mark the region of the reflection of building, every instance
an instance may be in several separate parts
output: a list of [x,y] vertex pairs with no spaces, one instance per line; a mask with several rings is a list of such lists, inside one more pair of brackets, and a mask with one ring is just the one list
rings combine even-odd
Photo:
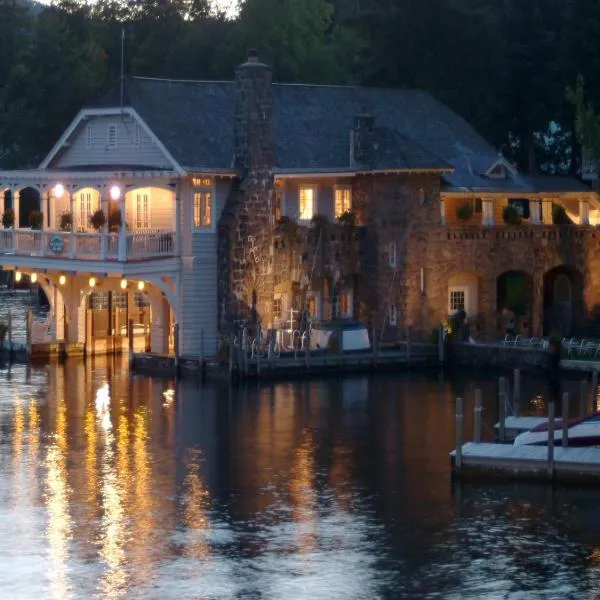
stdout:
[[[351,87],[272,84],[270,69],[253,54],[236,71],[234,82],[190,82],[135,78],[79,113],[37,170],[0,172],[0,210],[15,213],[15,228],[6,228],[0,237],[2,265],[38,279],[52,304],[55,336],[102,351],[128,347],[128,333],[134,334],[136,346],[166,353],[175,346],[175,324],[180,325],[179,350],[187,355],[215,352],[219,333],[245,319],[259,319],[265,327],[285,326],[290,310],[316,318],[353,317],[426,332],[449,313],[464,308],[482,335],[498,334],[498,315],[505,304],[517,313],[522,332],[572,331],[594,312],[600,270],[587,267],[599,241],[591,225],[600,224],[600,205],[596,193],[573,179],[521,175],[457,115],[424,92]],[[141,307],[136,292],[145,294],[147,307]]]

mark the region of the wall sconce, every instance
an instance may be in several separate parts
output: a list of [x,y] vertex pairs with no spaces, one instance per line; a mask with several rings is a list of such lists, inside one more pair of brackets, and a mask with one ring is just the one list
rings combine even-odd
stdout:
[[139,291],[143,291],[145,287],[145,285],[144,281],[139,281],[137,285],[137,287]]
[[121,279],[120,284],[120,288],[124,290],[126,289],[128,284],[126,279]]
[[15,271],[15,277],[14,277],[16,282],[20,282],[22,278],[22,274],[19,270]]
[[62,197],[64,193],[64,186],[60,183],[58,183],[54,186],[53,191],[56,198],[62,198]]
[[119,200],[121,196],[121,190],[119,186],[113,185],[110,189],[110,196],[112,200]]
[[66,282],[66,276],[63,274],[62,273],[59,277],[59,285],[64,286]]
[[31,283],[36,283],[38,278],[38,277],[37,273],[33,272],[30,276],[30,279]]
[[96,285],[97,281],[95,277],[90,277],[88,281],[89,287],[94,288]]

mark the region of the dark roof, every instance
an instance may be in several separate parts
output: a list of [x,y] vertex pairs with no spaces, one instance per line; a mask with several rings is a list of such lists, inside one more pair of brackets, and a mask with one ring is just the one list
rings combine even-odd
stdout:
[[[375,120],[375,149],[368,165],[356,165],[367,169],[448,169],[450,160],[463,153],[495,155],[494,149],[484,140],[459,116],[426,92],[411,90],[366,88],[351,86],[334,86],[273,84],[273,120],[276,167],[282,170],[350,170],[350,138],[355,116],[363,113],[366,107]],[[178,162],[189,170],[227,170],[232,168],[233,149],[234,97],[233,82],[207,82],[128,78],[125,85],[124,104],[135,109]],[[120,106],[120,91],[118,87],[89,107],[94,108]]]

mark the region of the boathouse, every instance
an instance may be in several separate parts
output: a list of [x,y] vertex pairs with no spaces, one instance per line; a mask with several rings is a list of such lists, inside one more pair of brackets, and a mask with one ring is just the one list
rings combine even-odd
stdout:
[[475,338],[490,339],[502,334],[500,314],[505,305],[516,313],[518,329],[535,336],[555,330],[567,334],[593,324],[600,299],[600,233],[600,205],[597,194],[576,179],[522,175],[461,117],[424,91],[272,83],[270,69],[251,52],[231,81],[179,81],[133,77],[79,112],[37,169],[0,172],[0,207],[4,227],[0,232],[0,261],[3,269],[40,283],[51,305],[49,335],[73,351],[104,352],[126,349],[132,339],[138,348],[162,354],[215,355],[221,340],[249,321],[266,328],[294,330],[299,319],[357,318],[393,334],[409,328],[423,337],[452,312],[465,309]]

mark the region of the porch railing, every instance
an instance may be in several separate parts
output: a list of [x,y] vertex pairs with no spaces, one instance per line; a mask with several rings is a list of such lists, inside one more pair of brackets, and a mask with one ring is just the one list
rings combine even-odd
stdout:
[[176,242],[175,231],[128,231],[124,234],[116,233],[68,232],[45,230],[5,230],[0,230],[0,255],[10,255],[33,256],[90,260],[130,261],[175,256]]

